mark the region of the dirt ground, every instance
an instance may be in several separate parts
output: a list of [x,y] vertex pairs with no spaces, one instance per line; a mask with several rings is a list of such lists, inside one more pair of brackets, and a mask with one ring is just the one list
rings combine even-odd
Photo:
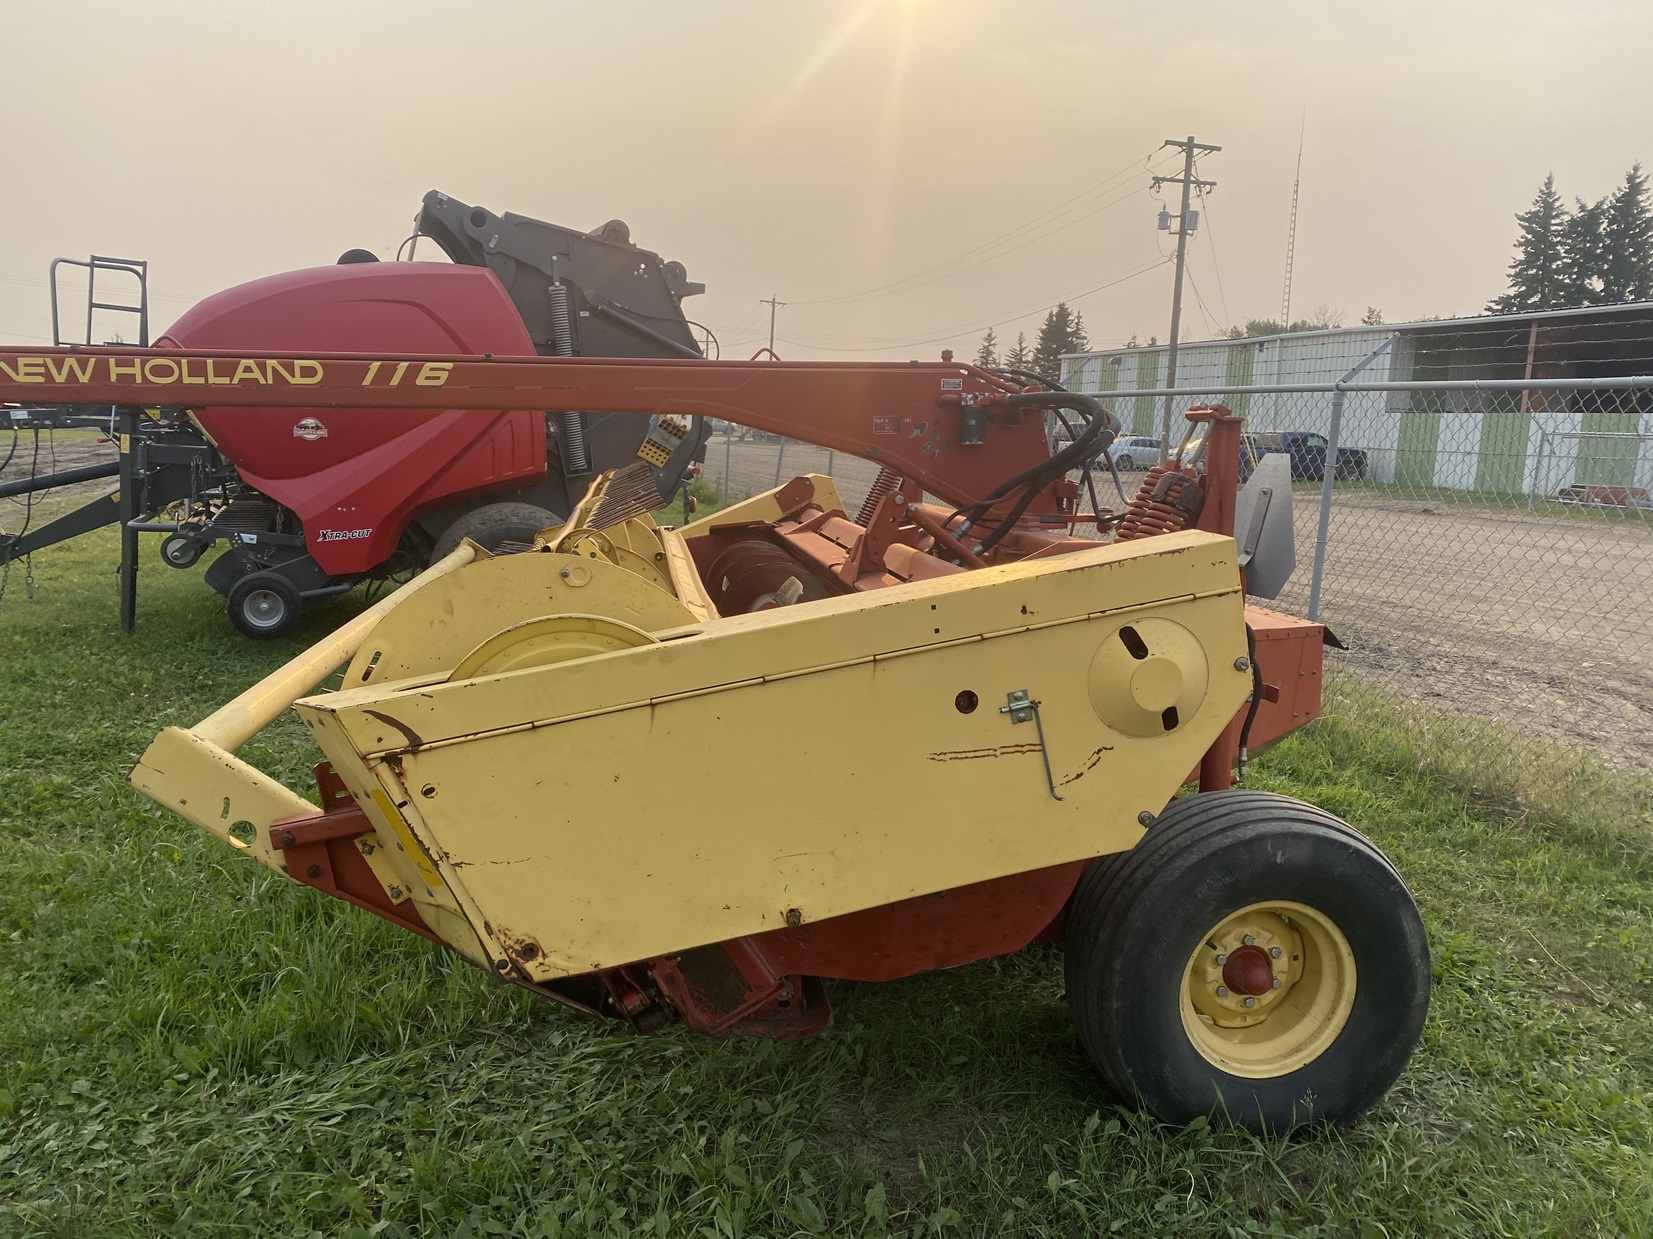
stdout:
[[[1637,518],[1552,516],[1493,511],[1449,503],[1374,498],[1351,493],[1336,499],[1329,533],[1322,613],[1351,649],[1333,656],[1331,664],[1414,699],[1475,718],[1492,718],[1525,734],[1590,751],[1611,768],[1653,770],[1653,523]],[[1299,567],[1282,599],[1283,609],[1306,612],[1317,516],[1316,497],[1299,495],[1295,507]]]
[[[15,435],[0,429],[0,482],[8,482],[114,460],[118,453],[113,442],[98,443],[96,432],[81,430],[39,434],[37,454],[35,435],[27,431]],[[32,496],[36,511],[30,527],[38,527],[40,521],[39,508],[48,505],[53,514],[61,513],[69,500],[85,500],[115,489],[115,478],[106,478],[59,488]],[[16,533],[22,528],[29,506],[29,496],[15,496],[0,500],[0,532]]]
[[[1331,665],[1413,700],[1592,753],[1611,768],[1653,770],[1653,522],[1640,518],[1536,515],[1437,502],[1401,500],[1350,491],[1337,494],[1330,530],[1321,612],[1351,649],[1329,652]],[[712,441],[705,475],[718,483],[727,467],[735,499],[775,485],[777,444]],[[839,455],[831,460],[823,449],[788,444],[780,465],[783,480],[802,472],[832,472],[852,514],[876,474],[875,465]],[[1299,566],[1276,607],[1307,614],[1319,495],[1299,492],[1293,503]],[[1100,502],[1110,505],[1111,482],[1098,475]]]

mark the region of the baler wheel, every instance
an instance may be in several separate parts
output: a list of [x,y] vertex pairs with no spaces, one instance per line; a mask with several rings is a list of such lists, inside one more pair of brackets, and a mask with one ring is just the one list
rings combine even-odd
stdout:
[[257,639],[269,639],[284,633],[296,623],[302,611],[302,602],[297,587],[285,577],[273,572],[262,571],[247,574],[239,578],[230,589],[226,601],[229,620],[244,635]]
[[160,553],[164,562],[173,568],[186,569],[194,565],[201,557],[205,548],[198,540],[181,534],[172,534],[165,538],[160,545]]
[[563,519],[538,506],[519,502],[502,502],[481,507],[462,516],[441,535],[431,553],[430,562],[434,563],[445,557],[458,547],[461,541],[468,538],[495,554],[517,547],[526,548],[532,545],[535,535],[541,531],[561,524]]
[[1421,918],[1403,881],[1375,846],[1338,818],[1290,797],[1232,790],[1173,801],[1134,850],[1100,859],[1083,876],[1070,906],[1066,962],[1067,995],[1083,1046],[1112,1089],[1170,1124],[1209,1114],[1255,1131],[1282,1132],[1311,1123],[1351,1121],[1376,1102],[1400,1074],[1419,1038],[1429,1003],[1431,963]]

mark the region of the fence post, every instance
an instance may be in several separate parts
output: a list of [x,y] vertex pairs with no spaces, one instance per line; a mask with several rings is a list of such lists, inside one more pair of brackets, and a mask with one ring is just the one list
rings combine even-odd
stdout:
[[782,437],[778,448],[774,482],[774,487],[778,488],[781,483],[782,464],[784,459],[784,451],[786,442],[786,438]]
[[1318,621],[1334,479],[1341,421],[1345,398],[1345,392],[1340,384],[1333,394],[1326,452],[1327,458],[1323,473],[1317,533],[1314,554],[1307,617],[1311,622]]
[[1307,616],[1311,622],[1318,621],[1334,481],[1337,472],[1341,422],[1346,395],[1344,387],[1393,346],[1399,335],[1392,335],[1385,342],[1362,359],[1343,376],[1334,387],[1325,463],[1323,469],[1321,497]]
[[1547,448],[1547,431],[1541,423],[1539,427],[1539,439],[1537,453],[1534,463],[1534,471],[1531,485],[1528,489],[1528,511],[1536,511],[1536,497],[1544,483],[1544,465]]
[[733,502],[733,494],[731,466],[731,448],[733,429],[733,423],[725,421],[725,467],[720,497],[722,503],[726,505]]

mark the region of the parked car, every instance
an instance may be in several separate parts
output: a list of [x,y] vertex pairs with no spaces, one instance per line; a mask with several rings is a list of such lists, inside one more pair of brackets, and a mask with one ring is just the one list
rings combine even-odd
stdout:
[[[1273,454],[1285,454],[1290,457],[1292,478],[1297,479],[1318,480],[1324,476],[1329,444],[1325,436],[1313,432],[1288,431],[1284,432],[1249,432],[1242,435],[1240,470],[1242,480],[1247,479],[1260,457]],[[1358,480],[1367,477],[1368,456],[1362,449],[1338,447],[1335,477],[1345,480]]]
[[[1115,440],[1108,451],[1117,469],[1126,471],[1140,469],[1144,470],[1157,463],[1161,452],[1161,441],[1156,438],[1140,436],[1127,436]],[[1099,458],[1092,467],[1106,470],[1106,463]]]

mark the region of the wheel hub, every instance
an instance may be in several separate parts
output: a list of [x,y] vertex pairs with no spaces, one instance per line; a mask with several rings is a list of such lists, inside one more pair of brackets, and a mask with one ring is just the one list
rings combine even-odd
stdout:
[[1279,914],[1263,912],[1234,915],[1217,927],[1204,941],[1191,966],[1193,1004],[1199,1013],[1220,1027],[1243,1028],[1264,1021],[1271,1008],[1287,997],[1303,972],[1303,945],[1300,937]]
[[1254,996],[1265,994],[1274,988],[1275,977],[1270,956],[1263,948],[1252,945],[1244,945],[1230,953],[1222,971],[1224,983],[1230,991],[1241,995]]
[[1334,1042],[1349,1018],[1355,994],[1355,962],[1346,937],[1329,916],[1306,905],[1282,902],[1252,905],[1233,914],[1215,926],[1193,951],[1184,978],[1183,1022],[1193,1044],[1204,1058],[1231,1074],[1257,1079],[1284,1074],[1313,1060]]
[[286,610],[284,600],[274,592],[269,590],[257,590],[248,595],[244,608],[249,619],[261,625],[269,625],[280,621]]

